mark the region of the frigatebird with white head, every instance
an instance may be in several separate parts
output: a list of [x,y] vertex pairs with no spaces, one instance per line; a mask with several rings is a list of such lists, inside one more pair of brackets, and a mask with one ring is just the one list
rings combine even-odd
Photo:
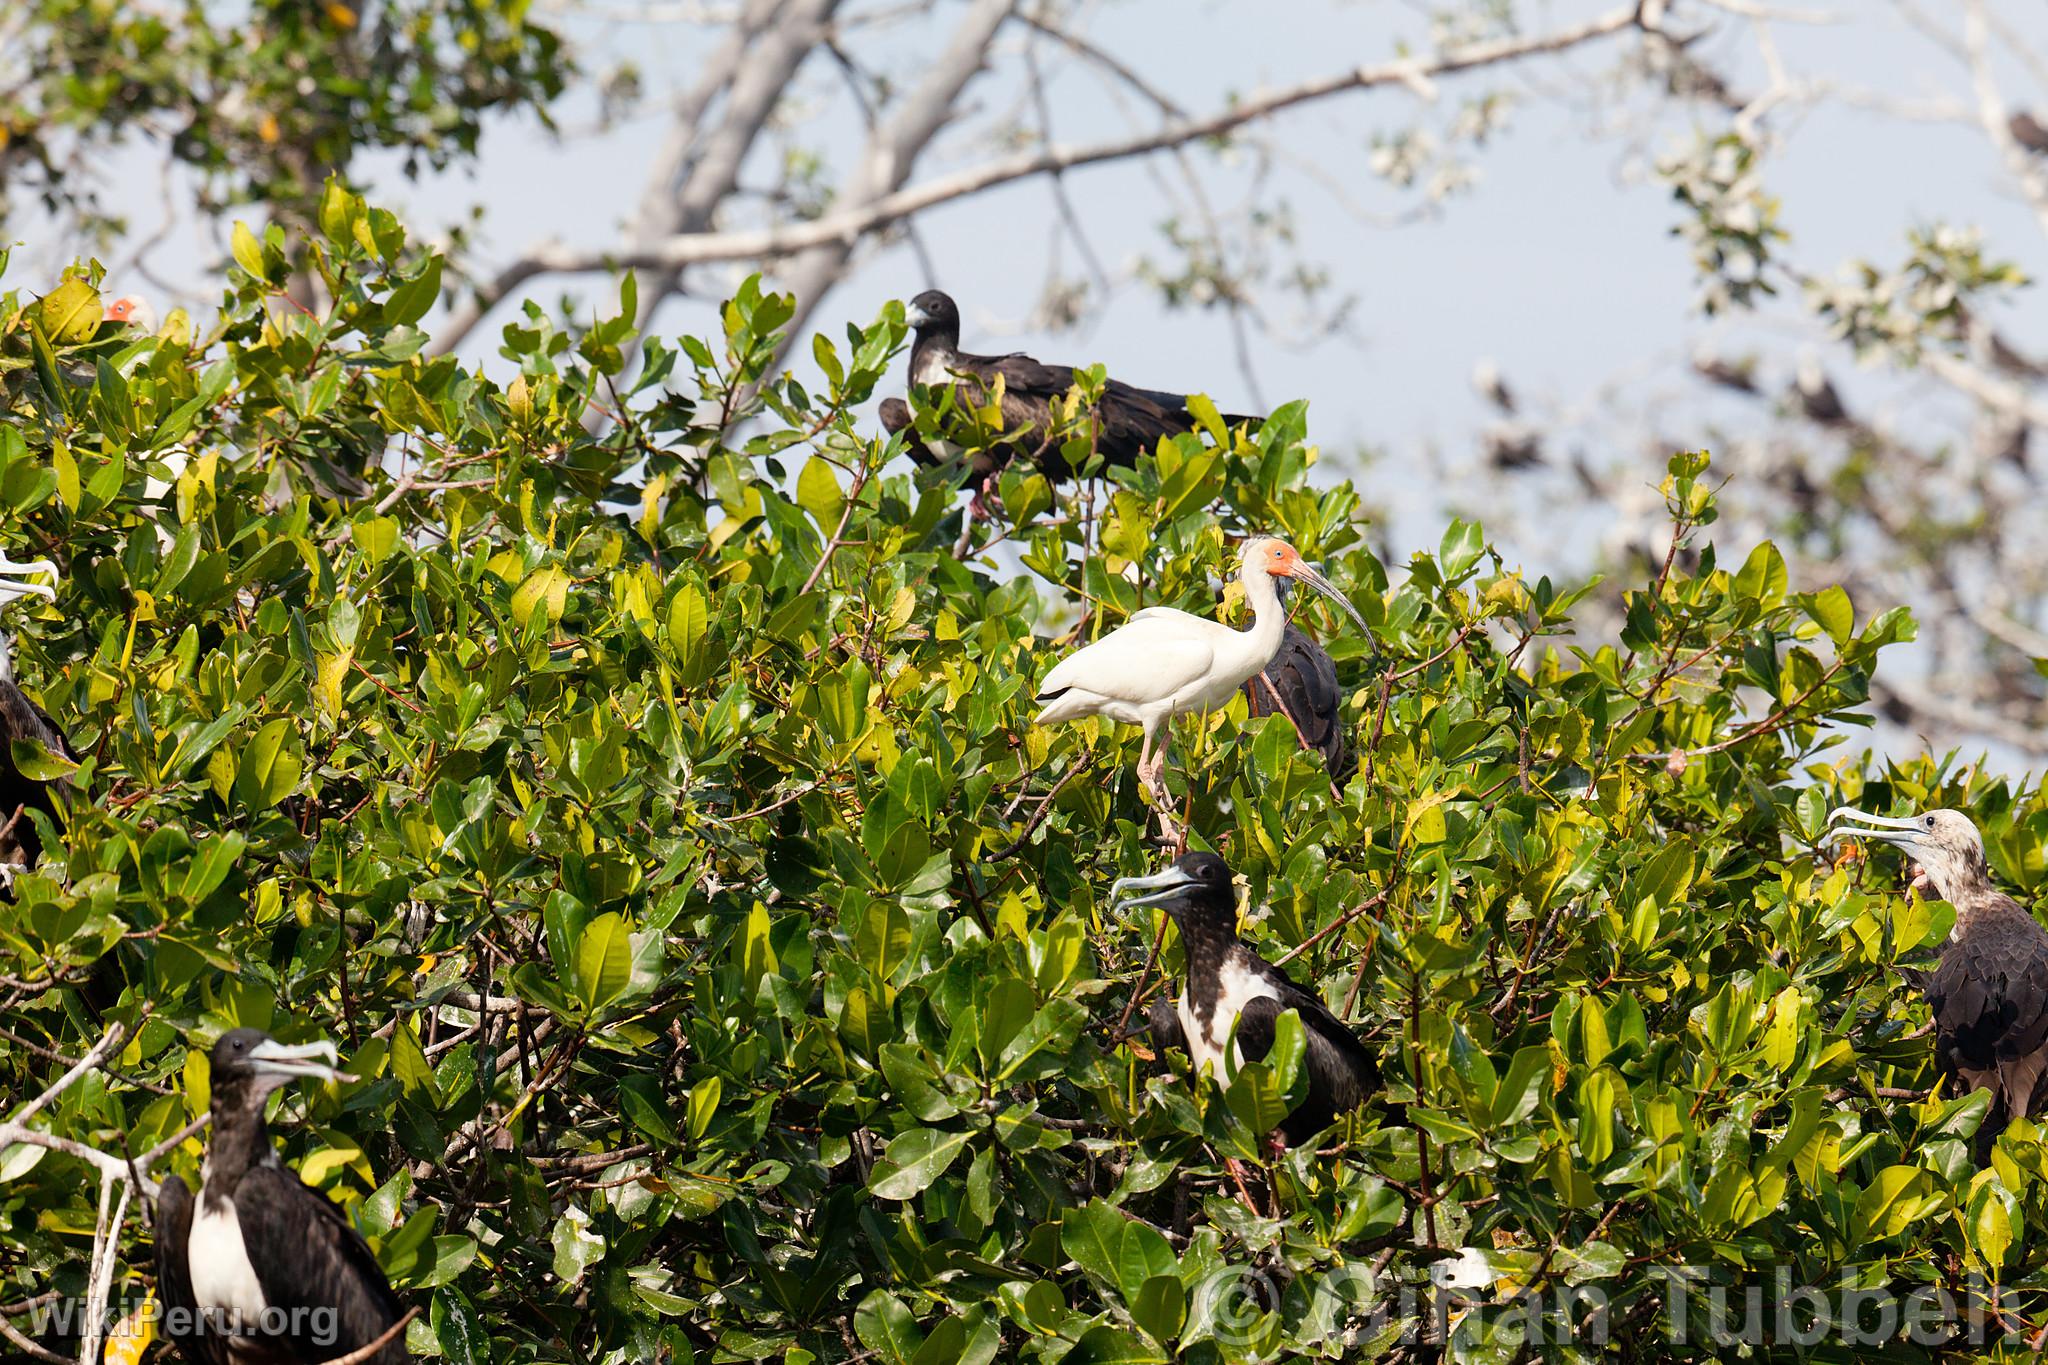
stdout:
[[1049,724],[1097,714],[1144,728],[1139,774],[1164,818],[1167,802],[1162,780],[1171,721],[1178,714],[1213,710],[1273,661],[1282,644],[1287,622],[1279,585],[1284,580],[1306,585],[1338,606],[1372,642],[1364,619],[1338,589],[1286,542],[1269,536],[1246,541],[1239,554],[1239,580],[1254,617],[1249,629],[1241,631],[1178,609],[1152,606],[1135,613],[1124,625],[1057,662],[1039,686],[1037,724]]
[[406,1316],[369,1247],[340,1208],[284,1166],[271,1145],[263,1112],[270,1093],[296,1079],[346,1081],[331,1041],[287,1046],[250,1027],[225,1032],[211,1049],[211,1135],[196,1198],[177,1175],[164,1180],[157,1202],[155,1260],[167,1331],[187,1365],[311,1365],[351,1354],[384,1340],[365,1365],[397,1365],[408,1358],[398,1326]]
[[1888,817],[1842,806],[1831,813],[1823,846],[1848,838],[1868,839],[1899,847],[1914,863],[1912,890],[1934,893],[1955,907],[1955,924],[1934,969],[1910,975],[1926,994],[1935,1029],[1937,1068],[1970,1091],[1991,1090],[1994,1100],[1976,1137],[1978,1162],[1987,1162],[1995,1139],[2013,1118],[2036,1116],[2048,1099],[2043,1073],[2048,1070],[2048,933],[2025,907],[1993,885],[1981,835],[1969,817],[1952,809],[1929,810],[1907,817]]
[[1252,950],[1237,936],[1237,894],[1231,868],[1215,853],[1191,851],[1156,876],[1120,878],[1112,886],[1113,912],[1156,905],[1171,917],[1179,933],[1187,970],[1178,999],[1156,998],[1149,1015],[1153,1044],[1163,1052],[1168,1047],[1184,1050],[1197,1071],[1212,1066],[1221,1082],[1228,1067],[1263,1059],[1273,1047],[1277,1020],[1288,1010],[1297,1012],[1307,1043],[1301,1065],[1306,1079],[1306,1094],[1277,1130],[1289,1145],[1307,1140],[1362,1103],[1378,1085],[1378,1063],[1359,1037],[1320,1000]]
[[[1001,390],[1000,415],[1004,432],[1017,433],[1014,440],[976,457],[982,495],[999,467],[1025,451],[1048,478],[1056,482],[1076,475],[1060,448],[1052,406],[1075,386],[1074,366],[1042,363],[1021,352],[989,357],[959,350],[960,318],[956,301],[940,290],[927,290],[912,299],[906,316],[914,330],[910,364],[910,383],[930,389],[951,389],[962,407],[983,408]],[[1185,393],[1142,389],[1111,378],[1090,410],[1092,449],[1108,466],[1129,466],[1156,448],[1160,440],[1192,431],[1197,427]],[[1260,425],[1262,418],[1238,414],[1219,414],[1225,426]],[[883,420],[886,426],[893,413],[885,406]]]
[[[29,812],[38,811],[55,820],[55,790],[68,785],[68,779],[43,780],[23,774],[13,757],[12,744],[18,740],[70,761],[75,758],[67,739],[48,713],[23,693],[14,676],[12,638],[0,632],[0,884],[11,885],[12,875],[35,865],[42,849],[42,835]],[[17,562],[0,553],[0,608],[35,595],[54,602],[56,595],[54,584],[61,577],[54,563],[48,560]],[[48,575],[53,584],[29,581],[28,575]]]

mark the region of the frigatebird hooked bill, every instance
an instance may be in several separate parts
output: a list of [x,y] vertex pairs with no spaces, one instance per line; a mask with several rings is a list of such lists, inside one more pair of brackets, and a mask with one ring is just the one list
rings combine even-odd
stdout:
[[1155,1048],[1184,1050],[1197,1071],[1212,1065],[1220,1082],[1227,1067],[1263,1059],[1274,1045],[1276,1021],[1289,1009],[1297,1012],[1307,1042],[1301,1065],[1306,1078],[1306,1094],[1277,1130],[1289,1145],[1301,1144],[1362,1103],[1379,1083],[1378,1063],[1359,1037],[1318,999],[1243,943],[1236,931],[1237,905],[1232,871],[1219,855],[1191,851],[1158,875],[1118,879],[1112,886],[1113,912],[1156,905],[1172,918],[1180,935],[1187,972],[1177,1001],[1156,1000],[1149,1014]]
[[2026,907],[1993,886],[1981,835],[1969,817],[1956,810],[1936,809],[1908,817],[1887,817],[1842,806],[1831,813],[1823,846],[1850,837],[1890,843],[1906,852],[1915,864],[1911,886],[1915,892],[1931,891],[1954,906],[1957,918],[1933,970],[1907,973],[1924,991],[1934,1021],[1936,1066],[1945,1079],[1961,1082],[1968,1091],[1991,1090],[1993,1102],[1976,1135],[1976,1160],[1987,1164],[1996,1138],[2014,1118],[2036,1116],[2048,1101],[2042,1073],[2048,1070],[2048,934]]

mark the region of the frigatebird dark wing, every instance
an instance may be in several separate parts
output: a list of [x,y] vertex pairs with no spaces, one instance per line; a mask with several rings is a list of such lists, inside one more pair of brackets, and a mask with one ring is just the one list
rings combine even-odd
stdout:
[[1267,966],[1268,979],[1279,993],[1278,997],[1262,997],[1246,1002],[1236,1022],[1236,1040],[1240,1056],[1247,1061],[1262,1060],[1273,1046],[1278,1018],[1289,1009],[1297,1011],[1304,1030],[1306,1046],[1302,1062],[1307,1081],[1305,1097],[1280,1128],[1290,1143],[1300,1142],[1328,1126],[1335,1118],[1361,1105],[1378,1083],[1378,1062],[1355,1033],[1313,996],[1297,987],[1280,970]]
[[[404,1311],[369,1248],[338,1206],[281,1167],[265,1165],[249,1169],[236,1188],[235,1205],[245,1247],[268,1306],[285,1309],[291,1324],[290,1342],[304,1362],[320,1362],[357,1351],[374,1341],[402,1316]],[[408,1359],[401,1334],[370,1358],[368,1365],[398,1365]],[[312,1312],[292,1315],[290,1309],[333,1309],[332,1340],[318,1340],[315,1333],[327,1334]]]
[[[1073,366],[1043,363],[1021,352],[991,357],[957,354],[952,362],[967,402],[985,403],[1000,377],[1004,396],[1000,409],[1005,430],[1028,428],[1038,436],[1023,439],[1027,448],[1044,442],[1055,401],[1066,395],[1076,381]],[[1129,465],[1154,450],[1161,439],[1191,431],[1196,423],[1186,407],[1186,395],[1143,389],[1110,378],[1093,410],[1096,425],[1095,450],[1109,465]],[[1061,476],[1074,472],[1055,449],[1043,449],[1034,456],[1042,468],[1053,462],[1048,472]],[[1258,419],[1233,414],[1225,418],[1226,424],[1257,423]]]
[[162,1183],[157,1197],[154,1222],[154,1252],[157,1299],[166,1338],[174,1344],[180,1358],[189,1365],[228,1365],[226,1338],[197,1331],[197,1304],[190,1277],[187,1250],[195,1200],[182,1178],[171,1174]]
[[1994,1088],[1995,1102],[1977,1136],[1982,1153],[2011,1118],[2038,1115],[2048,1094],[2042,1075],[2048,1070],[2048,935],[2025,908],[2001,894],[1994,903],[1974,910],[1922,982],[1936,1027],[1936,1056],[1943,1073],[1963,1078],[1973,1088]]
[[1154,998],[1148,1010],[1148,1033],[1155,1053],[1162,1057],[1168,1049],[1178,1049],[1184,1053],[1188,1051],[1188,1044],[1174,1003],[1164,991]]
[[1282,714],[1292,721],[1305,746],[1323,754],[1332,779],[1342,784],[1356,766],[1340,719],[1342,698],[1334,661],[1320,645],[1290,622],[1285,629],[1279,650],[1265,670],[1246,684],[1251,716]]

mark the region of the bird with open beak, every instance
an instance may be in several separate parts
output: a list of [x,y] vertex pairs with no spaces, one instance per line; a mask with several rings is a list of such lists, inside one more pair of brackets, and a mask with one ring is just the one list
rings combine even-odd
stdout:
[[166,1333],[189,1365],[313,1365],[374,1347],[365,1365],[395,1365],[407,1359],[402,1336],[405,1314],[368,1245],[341,1209],[283,1165],[271,1144],[263,1112],[268,1095],[294,1080],[347,1081],[331,1041],[286,1045],[251,1027],[224,1032],[210,1051],[212,1129],[196,1197],[177,1175],[166,1178],[158,1195],[155,1255]]
[[1994,1100],[1976,1136],[1976,1160],[1987,1163],[1994,1140],[2013,1118],[2036,1116],[2048,1094],[2041,1081],[2048,1064],[2048,934],[2027,909],[1993,885],[1981,835],[1970,818],[1956,810],[1936,809],[1905,817],[1882,816],[1843,806],[1830,814],[1823,847],[1853,837],[1896,846],[1912,860],[1911,887],[1920,893],[1930,890],[1955,907],[1956,922],[1934,969],[1918,977],[1934,1020],[1937,1070],[1970,1091],[1990,1090]]
[[1047,673],[1035,698],[1042,705],[1034,723],[1044,725],[1097,715],[1144,728],[1138,774],[1171,839],[1173,829],[1163,777],[1172,718],[1187,712],[1205,713],[1223,705],[1247,681],[1271,663],[1281,646],[1288,621],[1279,585],[1283,580],[1306,586],[1335,604],[1371,643],[1365,620],[1342,593],[1284,540],[1261,536],[1245,541],[1239,555],[1239,580],[1254,617],[1249,629],[1241,631],[1175,608],[1153,607],[1137,611],[1123,626],[1066,656]]
[[[36,865],[43,848],[42,834],[29,812],[39,811],[53,822],[56,818],[56,790],[68,786],[68,778],[34,778],[22,772],[13,755],[13,743],[19,740],[70,761],[75,759],[68,740],[47,712],[24,693],[14,677],[12,639],[0,631],[0,886],[11,887],[14,875]],[[34,596],[54,602],[60,573],[50,560],[16,562],[0,551],[0,609]],[[47,575],[50,584],[33,580]]]
[[1156,905],[1171,918],[1180,936],[1186,972],[1177,1001],[1158,997],[1148,1015],[1154,1046],[1184,1050],[1197,1072],[1212,1067],[1220,1083],[1238,1064],[1264,1059],[1274,1044],[1277,1019],[1289,1010],[1297,1012],[1307,1044],[1302,1063],[1307,1085],[1301,1102],[1281,1124],[1277,1136],[1283,1145],[1301,1143],[1362,1103],[1378,1082],[1378,1064],[1358,1036],[1319,999],[1249,947],[1238,937],[1236,882],[1228,865],[1215,853],[1190,851],[1157,875],[1120,878],[1112,886],[1113,915]]

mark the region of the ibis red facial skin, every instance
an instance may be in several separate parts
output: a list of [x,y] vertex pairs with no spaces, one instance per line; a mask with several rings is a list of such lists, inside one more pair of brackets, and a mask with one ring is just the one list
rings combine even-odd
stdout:
[[1991,1090],[1993,1103],[1975,1137],[1977,1163],[1987,1164],[1997,1135],[2016,1117],[2037,1117],[2048,1103],[2048,936],[2027,908],[1993,886],[1980,833],[1967,815],[1942,808],[1906,817],[1879,816],[1843,806],[1831,814],[1824,845],[1846,838],[1868,839],[1901,848],[1915,864],[1913,888],[1930,889],[1956,908],[1955,926],[1931,972],[1906,972],[1924,991],[1933,1017],[1937,1066],[1944,1077],[1970,1091]]
[[1212,711],[1275,659],[1287,624],[1278,584],[1282,579],[1302,584],[1333,600],[1365,634],[1365,622],[1341,593],[1284,541],[1261,536],[1245,543],[1240,554],[1239,578],[1254,615],[1250,629],[1242,631],[1176,609],[1159,607],[1140,610],[1123,626],[1060,660],[1046,676],[1036,697],[1041,706],[1035,722],[1046,725],[1097,714],[1144,729],[1138,774],[1162,812],[1166,803],[1162,780],[1170,722],[1177,714]]
[[155,311],[144,297],[131,294],[116,298],[106,305],[103,315],[104,320],[124,324],[146,333],[156,333],[159,324]]

